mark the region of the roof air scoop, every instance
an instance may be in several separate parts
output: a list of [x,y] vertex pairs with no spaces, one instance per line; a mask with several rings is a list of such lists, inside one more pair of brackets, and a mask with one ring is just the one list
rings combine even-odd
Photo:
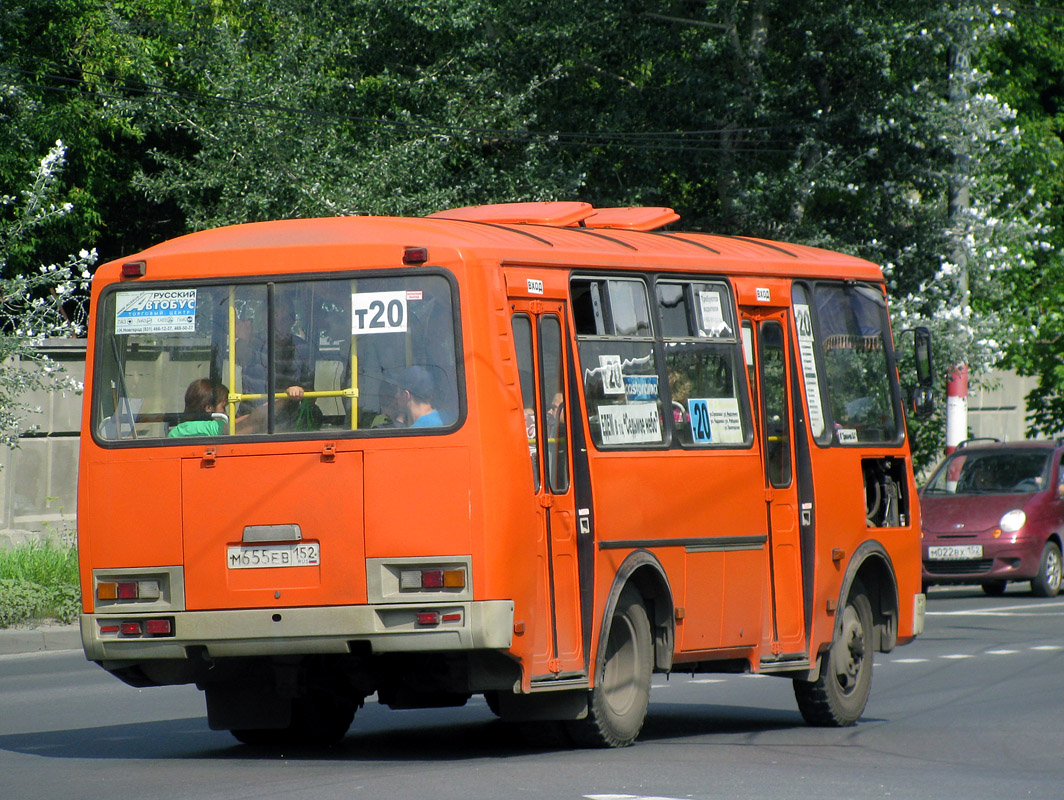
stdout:
[[524,202],[462,207],[431,213],[428,218],[460,220],[499,224],[535,224],[556,227],[573,227],[604,228],[649,231],[658,229],[681,218],[673,209],[664,207],[633,207],[595,208],[588,203],[573,201],[553,202]]

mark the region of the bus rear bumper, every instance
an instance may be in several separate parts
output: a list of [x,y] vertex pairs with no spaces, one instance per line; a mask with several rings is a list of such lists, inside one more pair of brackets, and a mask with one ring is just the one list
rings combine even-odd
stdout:
[[[431,651],[506,650],[513,644],[514,604],[509,600],[440,604],[282,608],[118,614],[82,614],[80,621],[82,641],[87,659],[94,661],[132,661],[188,658],[190,650],[216,658],[258,656],[350,653],[356,643],[367,642],[374,653]],[[156,621],[170,621],[170,634],[145,632],[165,626]]]

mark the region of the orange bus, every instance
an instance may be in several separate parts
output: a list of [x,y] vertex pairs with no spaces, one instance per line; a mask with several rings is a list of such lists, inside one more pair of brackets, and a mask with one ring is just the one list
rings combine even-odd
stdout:
[[[663,231],[678,216],[668,208],[595,209],[582,202],[474,206],[416,218],[347,217],[245,224],[186,235],[101,267],[94,277],[80,458],[79,539],[83,605],[81,631],[86,657],[134,687],[194,683],[205,692],[209,726],[249,743],[336,741],[369,696],[394,709],[460,705],[479,693],[504,720],[552,723],[578,744],[624,746],[636,739],[647,713],[652,673],[764,673],[792,679],[799,708],[811,725],[851,725],[862,715],[871,686],[873,654],[908,642],[923,630],[919,516],[896,359],[881,268],[842,254],[759,239]],[[929,338],[920,332],[917,363],[929,366]]]

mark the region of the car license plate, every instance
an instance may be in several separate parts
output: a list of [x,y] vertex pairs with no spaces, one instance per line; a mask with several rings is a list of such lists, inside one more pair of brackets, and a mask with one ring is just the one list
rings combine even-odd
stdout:
[[227,554],[227,565],[229,569],[287,567],[294,566],[315,566],[320,564],[319,544],[315,542],[255,546],[229,546]]
[[928,548],[928,560],[966,560],[982,558],[983,552],[982,545],[952,545],[950,546],[932,546]]

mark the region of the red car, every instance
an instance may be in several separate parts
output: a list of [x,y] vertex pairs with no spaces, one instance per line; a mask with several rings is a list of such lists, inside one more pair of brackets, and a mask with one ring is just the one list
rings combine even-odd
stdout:
[[1034,595],[1052,598],[1060,591],[1062,571],[1061,553],[1064,525],[1063,469],[1064,443],[1041,441],[1003,443],[992,440],[970,440],[962,444],[937,469],[920,494],[923,535],[923,580],[925,584],[980,584],[987,595],[1001,595],[1009,581],[1030,581]]

